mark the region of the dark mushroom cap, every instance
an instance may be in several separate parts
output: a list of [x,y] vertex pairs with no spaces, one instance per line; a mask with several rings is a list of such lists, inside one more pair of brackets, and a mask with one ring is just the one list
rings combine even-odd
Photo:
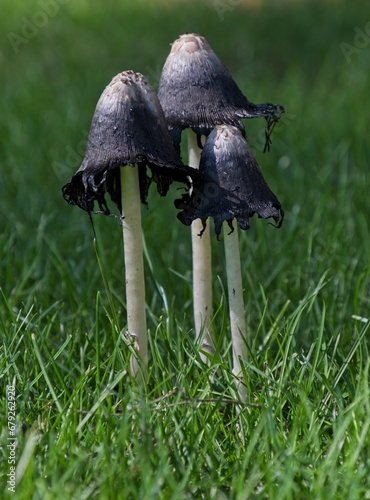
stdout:
[[[94,206],[94,201],[98,203],[100,210],[108,214],[110,213],[105,201],[105,194],[107,191],[113,201],[121,211],[120,166],[138,164],[141,200],[145,203],[149,186],[152,181],[156,182],[158,191],[161,195],[165,195],[171,182],[175,180],[188,183],[187,175],[194,176],[194,170],[183,165],[169,134],[162,109],[156,94],[144,76],[132,71],[125,71],[114,77],[102,94],[97,104],[92,121],[85,154],[82,164],[70,182],[62,188],[63,196],[68,202],[92,213]],[[147,166],[151,171],[151,178],[147,174]]]
[[264,117],[267,121],[267,132],[284,113],[283,106],[266,103],[257,105],[252,103],[244,96],[227,69],[214,52],[205,38],[196,34],[183,34],[172,45],[172,49],[163,67],[158,92],[158,96],[164,111],[165,116],[176,145],[180,142],[182,129],[191,128],[198,134],[207,135],[214,126],[221,124],[230,124],[244,130],[240,118],[247,118]]
[[207,217],[213,217],[217,236],[219,236],[223,222],[227,221],[233,231],[232,219],[236,219],[241,229],[245,230],[249,228],[249,219],[255,214],[264,219],[273,218],[279,228],[282,223],[284,214],[279,201],[266,184],[258,164],[251,151],[247,142],[242,133],[238,128],[228,125],[219,125],[209,135],[201,155],[200,167],[201,181],[196,181],[191,195],[186,194],[179,200],[175,200],[176,207],[183,210],[177,216],[184,225],[190,225],[194,219],[201,219],[205,229]]

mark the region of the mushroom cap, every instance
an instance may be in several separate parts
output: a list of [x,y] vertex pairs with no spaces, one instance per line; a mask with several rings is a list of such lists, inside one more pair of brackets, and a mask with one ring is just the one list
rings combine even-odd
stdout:
[[[132,71],[125,71],[115,76],[102,94],[97,104],[92,121],[85,154],[82,164],[70,182],[62,188],[63,196],[68,203],[77,205],[82,209],[92,212],[96,200],[101,210],[108,214],[109,210],[105,201],[105,195],[107,191],[113,201],[121,211],[120,169],[121,166],[138,164],[141,198],[145,202],[151,181],[156,182],[158,191],[161,195],[165,195],[172,180],[188,183],[187,175],[194,176],[194,170],[183,165],[170,137],[162,109],[156,94],[144,76]],[[148,166],[153,176],[148,177],[146,171]]]
[[259,166],[251,151],[249,146],[241,131],[236,127],[228,125],[219,125],[209,135],[201,155],[200,165],[201,181],[196,181],[191,195],[185,194],[180,200],[176,200],[175,205],[182,210],[178,215],[179,220],[186,225],[190,225],[193,220],[200,218],[205,228],[207,218],[211,216],[214,220],[216,233],[219,237],[223,221],[227,221],[233,231],[232,219],[236,219],[241,229],[245,230],[249,228],[249,219],[255,214],[264,219],[273,218],[279,228],[282,223],[284,214],[279,201],[266,184]]
[[196,34],[183,34],[172,45],[172,49],[163,67],[158,92],[158,96],[164,111],[165,116],[176,145],[180,142],[182,129],[191,128],[198,134],[207,135],[213,127],[219,124],[229,124],[244,130],[240,118],[249,118],[262,117],[268,120],[268,126],[275,122],[285,113],[282,106],[268,103],[256,105],[250,102],[242,93],[229,72],[212,49],[205,38]]

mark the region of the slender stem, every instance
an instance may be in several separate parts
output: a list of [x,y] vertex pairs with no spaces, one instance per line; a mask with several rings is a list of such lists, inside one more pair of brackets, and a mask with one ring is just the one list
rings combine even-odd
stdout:
[[127,165],[121,168],[121,177],[122,221],[124,248],[125,276],[126,284],[127,326],[129,335],[133,336],[134,341],[134,345],[142,362],[139,371],[139,364],[134,356],[131,357],[130,365],[133,375],[136,376],[141,373],[140,379],[144,382],[146,378],[146,372],[148,353],[147,328],[146,319],[143,251],[141,221],[141,210],[138,171],[138,166]]
[[[198,219],[193,221],[191,229],[192,237],[193,280],[193,303],[196,341],[201,345],[201,350],[210,355],[214,355],[214,346],[211,322],[213,314],[212,277],[212,269],[211,246],[209,223],[201,237],[199,235],[203,228],[202,221]],[[188,133],[188,162],[190,167],[199,169],[200,157],[201,151],[198,147],[195,134],[189,128]],[[207,356],[201,353],[201,357],[204,362],[208,360]]]
[[[233,359],[233,372],[235,376],[239,378],[242,374],[242,360],[247,360],[246,327],[241,271],[241,267],[238,232],[238,228],[234,220],[234,231],[229,235],[230,229],[225,221],[223,226],[225,255],[229,304],[230,324],[232,341]],[[240,380],[238,384],[238,390],[240,397],[244,400],[246,396],[246,389]]]

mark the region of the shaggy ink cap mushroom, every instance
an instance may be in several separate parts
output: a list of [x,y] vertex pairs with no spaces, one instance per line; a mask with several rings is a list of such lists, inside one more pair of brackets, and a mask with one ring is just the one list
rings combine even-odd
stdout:
[[[145,204],[150,183],[155,182],[160,195],[165,195],[172,181],[177,181],[189,184],[188,177],[198,176],[197,172],[183,165],[170,137],[162,109],[156,94],[144,76],[132,71],[125,71],[115,76],[102,94],[97,104],[92,121],[85,154],[82,164],[70,182],[62,188],[63,196],[67,202],[90,212],[94,212],[94,203],[97,202],[99,209],[108,215],[110,212],[105,200],[105,193],[109,194],[112,200],[121,212],[121,201],[120,166],[137,164],[139,168],[140,198]],[[147,166],[151,172],[151,178],[147,174]]]
[[197,134],[199,143],[199,135],[207,135],[217,124],[231,124],[244,131],[241,118],[265,118],[267,122],[266,129],[266,150],[270,146],[270,134],[274,125],[286,111],[282,106],[268,103],[262,104],[253,104],[244,96],[229,72],[212,49],[205,38],[196,34],[183,34],[172,45],[172,49],[163,67],[159,85],[158,94],[172,136],[176,146],[179,147],[182,129],[190,128]]
[[178,215],[179,220],[185,225],[189,225],[196,219],[200,218],[205,229],[207,217],[213,217],[215,225],[215,231],[218,238],[221,232],[222,222],[227,221],[233,232],[232,219],[236,219],[241,229],[245,230],[249,228],[249,219],[255,214],[264,219],[273,218],[279,228],[282,224],[284,215],[280,202],[267,185],[263,177],[259,166],[251,151],[247,142],[242,133],[238,128],[228,125],[220,125],[213,130],[208,137],[201,155],[200,168],[201,180],[195,182],[191,195],[185,193],[181,199],[175,201],[176,207],[182,210]]

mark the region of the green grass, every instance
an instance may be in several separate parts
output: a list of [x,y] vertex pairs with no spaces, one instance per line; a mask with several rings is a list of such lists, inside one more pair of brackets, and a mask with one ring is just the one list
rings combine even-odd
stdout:
[[[328,5],[312,2],[277,7],[274,1],[259,9],[232,8],[220,20],[212,3],[103,2],[78,1],[58,4],[59,9],[15,54],[7,34],[22,34],[24,19],[32,20],[41,7],[14,1],[3,7],[0,24],[1,99],[0,138],[0,336],[1,445],[0,472],[3,498],[10,498],[6,483],[9,467],[6,386],[16,381],[17,499],[97,498],[213,498],[218,499],[277,498],[281,499],[370,498],[370,392],[369,388],[370,248],[368,187],[370,148],[368,138],[370,45],[353,54],[349,63],[343,55],[341,43],[354,44],[355,26],[363,30],[369,19],[360,4],[344,2]],[[249,231],[240,235],[247,322],[250,333],[250,359],[244,370],[251,404],[238,405],[233,384],[222,242],[213,241],[217,353],[213,365],[204,367],[192,339],[191,255],[189,231],[177,221],[173,201],[178,194],[175,185],[168,196],[160,199],[151,191],[148,209],[143,208],[148,322],[151,355],[148,387],[144,391],[130,378],[127,367],[130,350],[124,336],[126,321],[121,230],[115,218],[93,217],[103,275],[100,270],[88,215],[62,201],[60,189],[80,166],[93,109],[103,89],[115,74],[128,68],[145,73],[155,87],[171,41],[187,30],[204,34],[251,101],[283,103],[288,114],[274,132],[271,152],[262,155],[261,121],[246,122],[248,135],[268,183],[282,203],[287,216],[280,231],[255,218]]]

